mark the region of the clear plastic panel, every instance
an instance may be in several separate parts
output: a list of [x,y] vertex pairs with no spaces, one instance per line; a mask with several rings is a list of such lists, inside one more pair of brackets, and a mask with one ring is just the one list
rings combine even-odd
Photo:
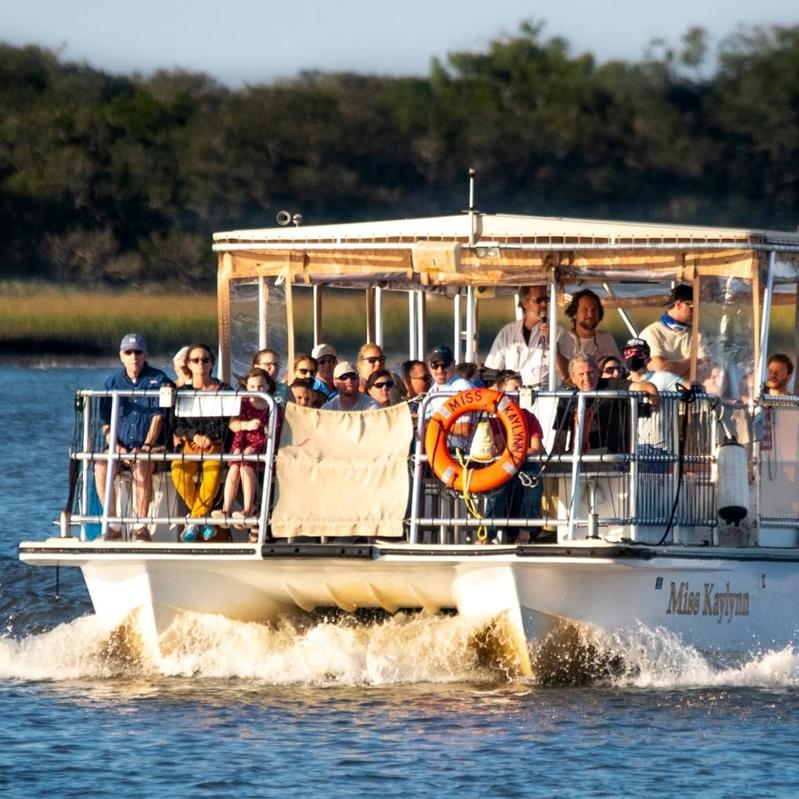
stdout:
[[734,277],[702,277],[701,282],[699,327],[706,361],[698,368],[697,378],[703,385],[708,394],[714,394],[726,399],[748,399],[751,393],[754,368],[754,344],[752,290],[752,281]]
[[[231,338],[232,371],[234,375],[243,375],[248,370],[254,355],[259,349],[259,296],[262,284],[256,279],[232,281],[230,286]],[[278,352],[284,367],[287,354],[288,337],[285,308],[285,286],[281,278],[265,278],[262,283],[263,287],[266,333],[266,346]]]

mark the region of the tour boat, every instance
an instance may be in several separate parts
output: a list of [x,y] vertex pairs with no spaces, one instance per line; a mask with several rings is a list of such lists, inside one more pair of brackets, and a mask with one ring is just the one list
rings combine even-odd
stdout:
[[[81,568],[96,614],[110,629],[134,617],[144,641],[157,655],[177,614],[194,612],[264,623],[315,610],[455,613],[494,630],[506,644],[514,671],[530,674],[541,642],[567,628],[616,636],[641,628],[672,635],[704,652],[747,653],[790,645],[799,629],[799,397],[764,393],[767,358],[778,347],[795,354],[799,335],[799,234],[789,232],[489,214],[471,210],[455,216],[313,226],[283,213],[280,227],[216,233],[212,245],[218,257],[219,377],[231,383],[246,370],[255,351],[270,346],[291,366],[295,354],[323,341],[336,344],[324,307],[360,296],[362,340],[383,345],[392,360],[424,359],[431,346],[442,343],[429,332],[431,321],[448,313],[446,341],[458,361],[481,362],[497,327],[516,318],[519,286],[546,285],[553,313],[577,290],[590,286],[621,319],[620,343],[660,316],[673,285],[688,284],[693,296],[692,342],[702,341],[718,378],[711,389],[692,386],[702,370],[694,353],[686,389],[663,394],[657,411],[663,446],[655,456],[640,446],[639,394],[609,392],[628,409],[625,453],[583,451],[579,430],[573,452],[554,452],[558,403],[573,402],[580,426],[592,399],[608,392],[574,392],[557,385],[555,324],[547,343],[548,385],[498,398],[486,389],[476,389],[467,400],[488,417],[519,407],[531,410],[542,424],[547,454],[538,456],[546,500],[538,518],[485,520],[485,493],[455,491],[436,476],[424,444],[433,406],[424,398],[415,415],[407,402],[366,412],[335,412],[286,404],[279,443],[272,428],[266,453],[250,457],[263,463],[260,511],[245,521],[259,535],[256,543],[236,528],[229,543],[181,543],[178,533],[187,522],[232,525],[230,518],[187,519],[169,480],[169,462],[185,456],[169,451],[140,455],[160,462],[149,517],[134,516],[125,474],[118,477],[117,508],[101,508],[93,491],[93,463],[122,458],[97,443],[99,401],[120,405],[121,392],[82,391],[76,404],[79,426],[70,461],[70,503],[61,515],[57,535],[20,543],[20,557],[26,564]],[[213,400],[160,391],[159,400],[170,412],[236,415],[242,392],[224,392]],[[485,526],[543,531],[529,544],[482,543]],[[109,524],[149,525],[153,542],[102,540]],[[407,321],[407,335],[385,340],[390,313]]]

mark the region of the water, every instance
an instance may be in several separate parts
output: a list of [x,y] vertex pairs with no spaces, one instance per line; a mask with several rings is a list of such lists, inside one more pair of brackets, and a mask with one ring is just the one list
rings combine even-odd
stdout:
[[534,681],[511,679],[476,651],[472,631],[458,618],[400,617],[366,628],[347,621],[285,624],[276,629],[206,616],[184,618],[172,633],[168,656],[157,667],[141,655],[131,629],[109,636],[96,625],[82,580],[75,570],[60,571],[60,597],[55,599],[55,571],[19,564],[16,553],[19,540],[43,537],[66,499],[66,451],[72,435],[71,396],[78,386],[99,387],[107,369],[19,368],[0,366],[0,425],[7,435],[0,460],[0,501],[5,521],[0,538],[0,792],[4,797],[57,796],[237,796],[419,796],[508,797],[795,796],[799,779],[799,651],[793,648],[759,655],[742,663],[717,665],[665,635],[642,629],[613,644],[624,653],[629,670],[593,687],[543,687]]

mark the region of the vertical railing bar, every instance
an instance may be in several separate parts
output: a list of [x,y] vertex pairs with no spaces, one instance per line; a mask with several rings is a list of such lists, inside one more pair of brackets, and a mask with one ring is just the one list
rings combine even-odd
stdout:
[[262,496],[259,525],[258,544],[262,546],[265,541],[267,522],[271,500],[275,447],[275,438],[277,427],[277,405],[271,395],[264,393],[258,393],[260,397],[266,399],[270,409],[269,422],[269,433],[265,455],[265,465],[262,489]]
[[573,443],[572,480],[571,503],[568,520],[567,531],[567,540],[574,540],[575,519],[579,506],[579,482],[580,460],[582,453],[582,444],[585,421],[586,403],[586,397],[578,391],[577,421],[575,437]]
[[[107,464],[105,483],[105,500],[103,504],[103,509],[101,529],[101,537],[104,539],[108,532],[109,518],[109,509],[111,492],[115,475],[115,470],[117,439],[117,434],[119,407],[119,395],[116,391],[112,393],[112,403],[107,455],[104,456]],[[116,509],[114,509],[114,515],[116,515]]]
[[[92,398],[84,396],[81,391],[82,406],[84,418],[83,421],[83,440],[82,444],[84,452],[89,452],[91,448],[91,440]],[[81,515],[88,515],[90,490],[89,483],[89,462],[84,460],[81,465],[82,480],[81,495]],[[80,531],[80,541],[86,541],[88,536],[85,522],[81,522]]]

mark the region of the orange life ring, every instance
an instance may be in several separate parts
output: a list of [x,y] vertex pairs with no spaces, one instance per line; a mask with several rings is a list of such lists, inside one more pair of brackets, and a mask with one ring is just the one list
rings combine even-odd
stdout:
[[479,469],[471,469],[468,489],[472,493],[484,493],[502,485],[513,477],[524,463],[529,445],[529,432],[525,417],[518,405],[502,392],[486,388],[475,388],[462,391],[449,399],[437,410],[428,423],[425,438],[425,449],[430,466],[437,478],[457,491],[463,492],[465,467],[458,463],[449,452],[446,444],[447,435],[459,418],[465,414],[479,412],[494,414],[504,426],[506,445],[501,455],[489,465]]

